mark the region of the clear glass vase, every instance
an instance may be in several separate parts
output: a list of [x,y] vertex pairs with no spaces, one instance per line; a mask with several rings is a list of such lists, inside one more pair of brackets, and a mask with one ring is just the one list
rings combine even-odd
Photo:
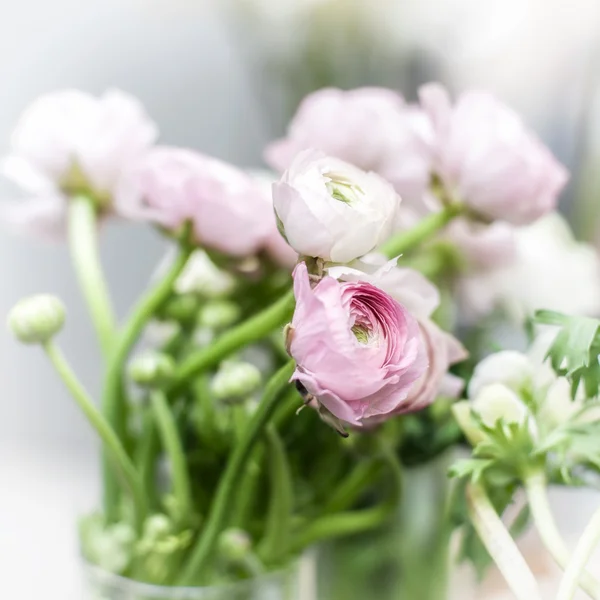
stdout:
[[308,554],[285,569],[263,575],[257,578],[210,587],[164,587],[141,583],[108,572],[87,563],[83,565],[85,593],[84,600],[317,600],[314,559],[312,555]]
[[386,525],[375,530],[331,542],[320,547],[317,561],[318,569],[319,600],[361,600],[367,599],[388,600],[450,600],[450,565],[448,528],[444,522],[445,506],[447,495],[447,461],[441,460],[430,464],[411,469],[405,473],[402,504]]

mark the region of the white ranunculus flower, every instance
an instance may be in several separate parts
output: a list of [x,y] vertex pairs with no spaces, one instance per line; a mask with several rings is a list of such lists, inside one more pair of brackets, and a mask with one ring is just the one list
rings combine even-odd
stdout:
[[505,385],[500,383],[494,383],[485,386],[479,390],[477,394],[471,398],[471,409],[478,414],[484,424],[490,427],[494,427],[499,420],[506,424],[520,424],[526,421],[528,414],[527,408],[521,399],[512,389]]
[[471,274],[459,284],[461,297],[471,313],[480,315],[489,311],[495,306],[501,306],[514,321],[519,322],[538,309],[548,309],[575,315],[596,315],[600,313],[600,259],[595,249],[590,245],[576,241],[565,219],[557,213],[551,213],[530,226],[514,229],[515,251],[514,261],[508,267]]
[[468,391],[470,399],[476,397],[483,388],[495,383],[501,383],[509,388],[517,391],[530,384],[535,374],[536,368],[528,356],[516,351],[500,351],[486,357],[477,364],[470,382]]
[[290,244],[299,254],[334,262],[349,262],[370,252],[389,237],[396,221],[400,199],[390,184],[374,173],[368,173],[338,159],[331,158],[316,150],[307,150],[298,154],[287,171],[283,173],[281,180],[273,185],[274,206],[282,233]]
[[64,234],[66,215],[66,197],[77,194],[90,194],[103,212],[120,212],[113,196],[124,172],[150,147],[157,137],[157,129],[137,99],[121,91],[111,89],[99,97],[77,90],[65,90],[40,96],[22,114],[11,137],[9,154],[1,163],[1,172],[31,196],[25,201],[12,203],[2,209],[1,218],[16,227],[45,236],[55,237]]
[[67,187],[72,188],[82,184],[100,195],[109,194],[113,191],[123,169],[131,161],[135,159],[152,144],[157,135],[157,129],[137,99],[121,91],[111,90],[98,97],[76,90],[67,90],[41,96],[23,113],[11,137],[11,153],[5,164],[6,172],[27,189],[34,191],[45,186]]

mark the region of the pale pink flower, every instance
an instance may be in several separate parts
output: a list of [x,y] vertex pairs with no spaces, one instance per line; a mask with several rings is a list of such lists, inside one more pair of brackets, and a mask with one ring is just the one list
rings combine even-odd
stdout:
[[392,183],[400,195],[408,202],[419,201],[429,183],[430,175],[430,145],[433,133],[429,121],[420,109],[406,104],[401,95],[394,91],[383,88],[360,88],[348,91],[332,88],[326,88],[308,95],[300,105],[288,128],[286,137],[270,144],[265,151],[265,159],[270,166],[281,171],[288,169],[298,152],[310,148],[314,148],[352,164],[363,170],[376,172]]
[[348,262],[373,250],[390,236],[396,223],[400,199],[391,185],[373,172],[368,173],[338,159],[327,156],[316,150],[305,150],[297,156],[288,170],[283,173],[281,180],[273,185],[273,200],[280,230],[288,242],[299,254],[335,262]]
[[382,255],[373,252],[348,265],[337,265],[327,268],[328,275],[343,282],[358,282],[363,281],[376,286],[405,307],[412,315],[418,319],[429,317],[439,305],[440,295],[436,286],[415,269],[397,267],[398,258],[388,260]]
[[28,107],[19,120],[11,138],[10,154],[2,163],[2,173],[29,193],[33,198],[15,204],[5,209],[5,219],[19,227],[27,228],[38,233],[52,235],[63,231],[66,212],[66,197],[79,193],[90,195],[104,212],[117,211],[113,195],[124,171],[148,149],[157,137],[157,129],[137,99],[120,91],[110,90],[98,98],[75,89],[42,95]]
[[407,400],[412,386],[426,370],[428,362],[416,319],[401,305],[377,287],[365,282],[340,283],[331,277],[325,277],[312,290],[305,263],[300,263],[294,272],[294,288],[296,299],[296,307],[288,339],[290,353],[297,362],[297,367],[292,379],[300,382],[309,393],[336,418],[358,427],[373,417],[381,419],[388,415],[411,411],[416,408]]
[[453,107],[448,94],[439,84],[429,84],[420,89],[421,105],[431,118],[435,132],[433,168],[451,194],[484,218],[503,220],[516,225],[524,225],[532,222],[555,208],[558,197],[568,178],[568,173],[533,133],[526,128],[519,116],[489,93],[476,91],[462,93]]
[[[410,268],[401,268],[396,266],[397,259],[386,262],[382,255],[370,254],[348,266],[336,266],[328,269],[328,274],[344,282],[351,281],[355,282],[364,281],[376,286],[388,294],[418,320],[422,342],[428,357],[428,368],[424,373],[411,387],[405,403],[398,410],[404,413],[406,406],[411,406],[411,410],[418,410],[434,402],[437,396],[458,397],[463,387],[462,380],[448,373],[450,366],[465,359],[468,353],[453,336],[439,328],[430,318],[440,301],[439,290],[420,273]],[[370,422],[375,424],[379,420],[375,417]]]
[[176,233],[189,221],[192,226],[192,234],[198,244],[234,256],[247,256],[260,251],[273,231],[273,215],[260,184],[245,172],[221,161],[190,150],[167,147],[156,147],[148,153],[125,178],[119,194],[127,216],[153,221],[170,232]]

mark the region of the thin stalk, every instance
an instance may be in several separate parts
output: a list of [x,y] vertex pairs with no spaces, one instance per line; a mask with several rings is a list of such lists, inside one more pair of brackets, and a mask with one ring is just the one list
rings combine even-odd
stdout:
[[461,204],[453,203],[445,206],[441,211],[433,213],[424,218],[414,227],[404,232],[398,234],[388,240],[379,249],[380,252],[391,258],[399,256],[423,242],[440,230],[456,217],[464,212],[464,208]]
[[[547,482],[544,472],[536,472],[526,478],[524,482],[531,512],[536,528],[544,545],[558,565],[564,570],[569,562],[570,552],[561,535],[556,525],[550,506],[547,493]],[[588,572],[582,572],[580,587],[594,600],[600,600],[600,583]]]
[[264,560],[266,564],[274,561],[283,562],[287,556],[290,537],[290,530],[293,505],[293,484],[291,472],[284,444],[275,427],[271,424],[266,429],[266,439],[269,462],[270,486],[270,498],[264,536],[259,547],[259,554]]
[[329,497],[324,509],[324,513],[336,513],[351,508],[373,479],[377,477],[379,471],[377,462],[374,458],[370,458],[359,463],[335,488]]
[[586,566],[600,539],[600,507],[592,517],[577,545],[566,568],[558,591],[557,600],[572,600],[580,584],[580,580],[585,570]]
[[383,452],[383,458],[388,466],[391,474],[392,492],[387,500],[376,507],[360,510],[343,512],[335,514],[328,514],[303,525],[301,532],[294,541],[293,550],[298,552],[318,542],[328,539],[356,534],[373,529],[384,524],[396,509],[401,497],[403,482],[402,469],[397,457],[392,450],[381,445]]
[[274,304],[225,333],[207,347],[200,349],[185,359],[175,375],[174,381],[168,392],[175,395],[182,390],[189,381],[205,370],[210,368],[237,350],[266,336],[277,327],[282,327],[291,317],[295,303],[293,291],[290,290]]
[[170,463],[173,492],[179,514],[183,520],[190,517],[193,511],[193,504],[191,488],[184,449],[183,449],[174,417],[166,399],[164,392],[156,390],[151,393],[151,404],[161,440]]
[[484,488],[480,485],[471,484],[467,485],[467,498],[471,520],[481,540],[500,571],[517,600],[541,600],[539,589],[534,576],[515,543],[490,501]]
[[[179,255],[166,276],[152,289],[145,294],[134,309],[124,328],[118,338],[114,350],[110,356],[104,383],[102,402],[102,411],[106,418],[113,428],[118,437],[123,441],[126,437],[126,404],[123,387],[123,374],[128,356],[144,327],[147,323],[168,298],[172,291],[173,286],[177,278],[183,269],[193,249],[187,246],[181,248]],[[114,522],[117,518],[119,495],[119,490],[115,483],[113,473],[104,460],[103,470],[104,484],[104,511],[108,522]]]
[[60,377],[86,417],[88,421],[98,434],[103,443],[104,448],[111,461],[112,466],[117,468],[123,482],[133,498],[136,526],[140,530],[147,513],[147,506],[143,488],[137,471],[119,439],[107,421],[91,400],[87,392],[78,380],[59,348],[50,341],[43,345],[45,351]]
[[93,322],[103,355],[107,359],[110,354],[115,337],[116,330],[114,313],[98,252],[97,219],[97,210],[92,199],[82,194],[69,199],[68,230],[68,236],[72,262],[84,297]]
[[252,450],[260,437],[264,428],[269,421],[276,407],[281,393],[287,384],[295,368],[295,362],[291,360],[272,376],[267,385],[261,401],[250,420],[242,440],[236,445],[231,454],[219,483],[208,513],[203,530],[191,552],[189,559],[184,567],[179,584],[184,585],[192,585],[201,580],[213,551],[219,535],[229,514],[230,507],[235,496],[235,491]]

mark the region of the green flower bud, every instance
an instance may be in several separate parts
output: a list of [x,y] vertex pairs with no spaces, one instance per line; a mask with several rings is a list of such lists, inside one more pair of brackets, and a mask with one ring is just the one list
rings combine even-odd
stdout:
[[18,340],[26,344],[43,344],[53,338],[63,327],[65,320],[65,309],[63,304],[57,297],[47,294],[40,294],[20,300],[9,313],[7,321],[9,329]]
[[191,323],[195,318],[199,308],[199,302],[197,297],[191,294],[186,294],[184,295],[177,295],[170,299],[170,300],[162,311],[160,316],[164,318],[164,319],[176,321],[182,323]]
[[222,533],[219,538],[218,545],[220,555],[227,560],[233,562],[237,562],[245,558],[251,550],[252,545],[250,536],[246,531],[236,528],[230,528]]
[[140,386],[148,388],[159,389],[169,384],[175,371],[175,362],[171,356],[154,351],[148,351],[137,356],[131,363],[129,367],[129,373],[132,380]]
[[198,325],[212,329],[223,329],[235,323],[240,318],[240,308],[236,303],[226,300],[217,300],[206,303],[201,309],[198,318]]
[[216,399],[228,401],[247,398],[251,394],[260,386],[262,378],[261,374],[257,367],[249,363],[243,362],[224,362],[211,382],[211,389]]

